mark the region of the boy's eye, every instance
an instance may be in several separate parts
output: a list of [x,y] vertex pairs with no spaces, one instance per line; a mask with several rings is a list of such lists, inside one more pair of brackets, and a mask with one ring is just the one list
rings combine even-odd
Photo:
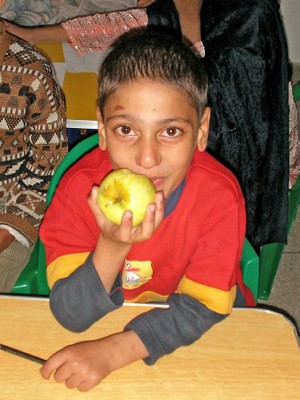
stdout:
[[163,132],[163,136],[171,137],[175,137],[179,136],[182,132],[182,130],[178,128],[174,127],[170,127],[164,130],[166,131]]
[[116,132],[122,135],[132,135],[133,133],[133,132],[132,128],[126,125],[123,125],[119,126],[116,130]]

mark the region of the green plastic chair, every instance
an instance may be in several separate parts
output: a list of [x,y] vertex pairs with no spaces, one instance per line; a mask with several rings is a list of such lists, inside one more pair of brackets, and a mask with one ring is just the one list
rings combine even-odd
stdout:
[[[272,243],[262,246],[259,259],[259,274],[258,297],[260,299],[266,300],[269,298],[271,291],[278,269],[285,246],[285,243]],[[289,232],[295,219],[300,201],[300,175],[295,184],[288,194],[288,232]],[[300,81],[293,88],[293,95],[296,102],[300,100]]]
[[259,270],[259,258],[256,252],[246,237],[244,244],[241,262],[241,267],[243,276],[243,280],[246,285],[251,291],[256,301],[257,301],[258,297]]
[[84,155],[98,145],[98,134],[94,134],[83,140],[81,142],[74,146],[64,158],[58,166],[51,180],[47,194],[46,201],[46,205],[49,206],[56,189],[62,177],[68,168],[69,168],[76,162]]
[[[46,266],[44,244],[39,240],[38,240],[28,263],[20,275],[11,292],[15,294],[45,295],[49,295],[49,288],[46,276]],[[49,205],[59,182],[66,170],[70,167],[86,153],[98,145],[98,135],[96,134],[85,139],[74,147],[65,157],[58,166],[51,180],[48,190],[46,200],[46,206],[50,206]]]
[[28,294],[37,293],[38,289],[36,288],[37,280],[37,267],[39,263],[39,239],[35,245],[29,261],[24,269],[20,275],[12,290],[12,293],[19,294]]
[[[278,269],[285,246],[285,243],[270,243],[262,246],[260,255],[259,260],[259,274],[258,297],[260,299],[266,300],[269,298],[272,288]],[[289,197],[288,204],[288,232],[289,232],[297,214],[298,206],[300,202],[300,178],[299,176],[293,188],[289,191],[288,196]]]
[[[49,288],[47,283],[45,253],[43,243],[39,240],[35,249],[35,258],[30,261],[20,276],[13,290],[13,293],[19,293],[35,295],[49,295]],[[69,168],[85,154],[94,148],[98,145],[98,135],[96,134],[84,140],[75,146],[66,156],[58,166],[51,180],[48,191],[46,201],[47,206],[49,206],[56,189],[63,175],[66,171]],[[258,256],[247,239],[246,239],[244,244],[242,260],[241,260],[243,275],[245,283],[253,293],[255,299],[257,299],[258,285],[259,261]]]
[[298,82],[298,83],[294,85],[293,90],[293,95],[295,102],[299,101],[300,99],[300,82]]

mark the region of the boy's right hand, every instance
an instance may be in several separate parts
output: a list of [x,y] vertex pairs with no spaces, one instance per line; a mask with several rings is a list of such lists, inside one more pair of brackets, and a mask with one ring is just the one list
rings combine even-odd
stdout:
[[105,239],[122,244],[131,244],[147,240],[152,237],[154,233],[162,221],[164,216],[164,208],[165,200],[162,192],[157,192],[155,203],[149,204],[147,210],[145,217],[141,225],[133,228],[132,225],[132,213],[129,211],[125,211],[123,215],[121,225],[115,225],[108,220],[103,214],[100,209],[97,202],[98,186],[94,186],[92,189],[88,198],[88,203],[92,211]]
[[121,264],[122,266],[133,243],[141,242],[151,238],[163,219],[164,215],[164,197],[162,192],[156,192],[156,203],[149,204],[146,213],[145,217],[141,225],[133,228],[132,223],[132,215],[130,211],[126,211],[123,215],[121,225],[115,225],[106,218],[101,211],[97,203],[98,191],[98,187],[94,185],[88,198],[88,203],[101,230],[101,234],[99,238],[93,253],[93,260],[94,266],[98,274],[107,293],[110,293],[116,277],[120,270]]

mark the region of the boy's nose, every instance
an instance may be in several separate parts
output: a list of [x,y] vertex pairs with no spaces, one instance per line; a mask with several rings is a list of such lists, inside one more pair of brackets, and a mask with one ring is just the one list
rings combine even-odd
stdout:
[[137,156],[137,163],[142,167],[148,169],[160,164],[161,160],[161,156],[159,150],[159,146],[153,141],[144,141],[144,142],[140,144]]

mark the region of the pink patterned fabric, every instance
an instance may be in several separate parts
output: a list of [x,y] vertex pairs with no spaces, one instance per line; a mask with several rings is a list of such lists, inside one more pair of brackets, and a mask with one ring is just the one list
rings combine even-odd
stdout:
[[62,23],[62,27],[65,29],[72,46],[78,54],[82,55],[90,52],[106,50],[120,35],[134,28],[146,26],[148,21],[147,13],[145,8],[141,8],[137,9],[133,9],[100,14],[95,14],[91,16],[80,17]]

